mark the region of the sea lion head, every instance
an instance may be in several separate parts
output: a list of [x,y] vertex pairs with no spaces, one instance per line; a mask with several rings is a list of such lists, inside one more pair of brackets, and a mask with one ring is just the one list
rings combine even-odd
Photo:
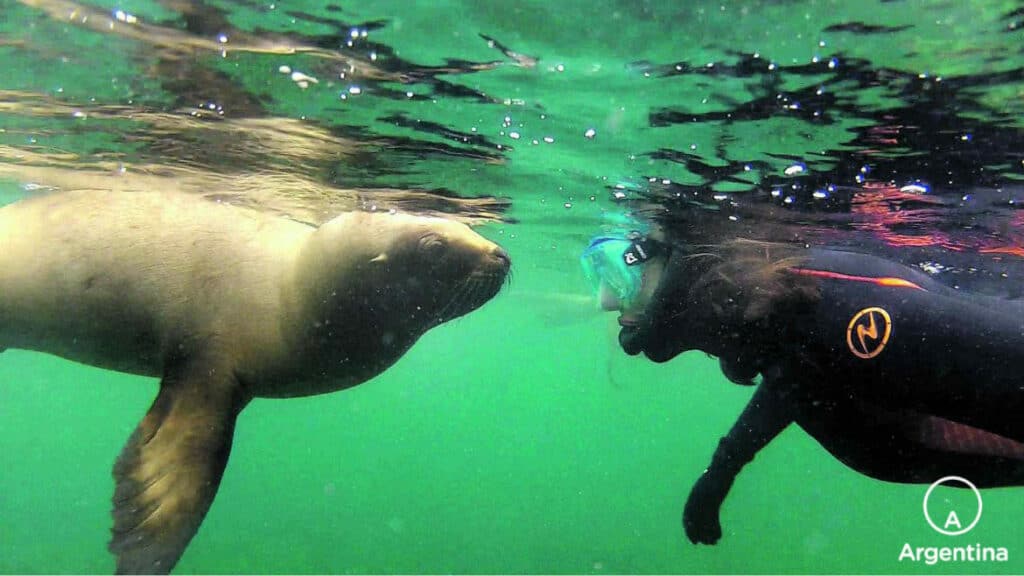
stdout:
[[377,307],[402,312],[413,322],[433,326],[467,314],[485,303],[498,293],[510,269],[510,257],[501,247],[480,235],[463,223],[443,218],[397,214],[363,213],[363,229],[364,233],[358,265],[366,280],[379,287],[374,292]]
[[358,349],[382,360],[402,353],[430,328],[471,312],[495,296],[503,285],[510,268],[510,258],[504,250],[462,223],[443,218],[384,212],[355,212],[342,215],[322,225],[314,234],[305,250],[297,281],[302,284],[307,309],[323,338],[340,339],[347,350]]

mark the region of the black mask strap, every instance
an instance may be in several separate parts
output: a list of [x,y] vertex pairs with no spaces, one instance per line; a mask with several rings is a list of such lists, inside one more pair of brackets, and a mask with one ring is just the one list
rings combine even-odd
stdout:
[[628,237],[632,242],[630,246],[623,254],[623,261],[628,266],[633,266],[643,264],[660,252],[663,246],[658,242],[642,236],[637,232],[633,232]]

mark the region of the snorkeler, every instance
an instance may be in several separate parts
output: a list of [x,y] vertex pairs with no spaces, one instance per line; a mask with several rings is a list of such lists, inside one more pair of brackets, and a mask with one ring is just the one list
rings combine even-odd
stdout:
[[719,511],[738,473],[763,447],[794,422],[848,467],[880,480],[907,483],[930,483],[945,475],[960,475],[980,487],[1024,485],[1024,341],[1024,303],[957,291],[915,269],[874,256],[830,249],[814,249],[739,240],[698,251],[636,235],[595,238],[581,260],[606,310],[620,310],[620,345],[629,355],[643,353],[654,362],[666,362],[684,351],[699,350],[718,358],[724,375],[734,383],[757,386],[752,398],[726,436],[721,439],[709,465],[691,491],[682,517],[686,534],[693,543],[715,544],[721,536]]

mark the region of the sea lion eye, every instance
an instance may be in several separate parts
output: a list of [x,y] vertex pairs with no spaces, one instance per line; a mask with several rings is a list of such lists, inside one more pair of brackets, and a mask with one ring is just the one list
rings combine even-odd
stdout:
[[422,253],[428,256],[437,256],[443,253],[446,246],[446,242],[440,235],[431,233],[432,234],[427,234],[420,238],[419,243],[419,247]]

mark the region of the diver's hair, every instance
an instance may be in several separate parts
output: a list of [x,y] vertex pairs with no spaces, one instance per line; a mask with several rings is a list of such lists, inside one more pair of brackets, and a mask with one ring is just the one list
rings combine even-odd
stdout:
[[765,321],[806,309],[821,298],[816,280],[808,276],[793,273],[793,269],[805,263],[807,259],[802,246],[743,239],[735,239],[692,252],[687,258],[710,260],[695,268],[703,271],[691,286],[687,300],[708,306],[723,325],[741,326]]

